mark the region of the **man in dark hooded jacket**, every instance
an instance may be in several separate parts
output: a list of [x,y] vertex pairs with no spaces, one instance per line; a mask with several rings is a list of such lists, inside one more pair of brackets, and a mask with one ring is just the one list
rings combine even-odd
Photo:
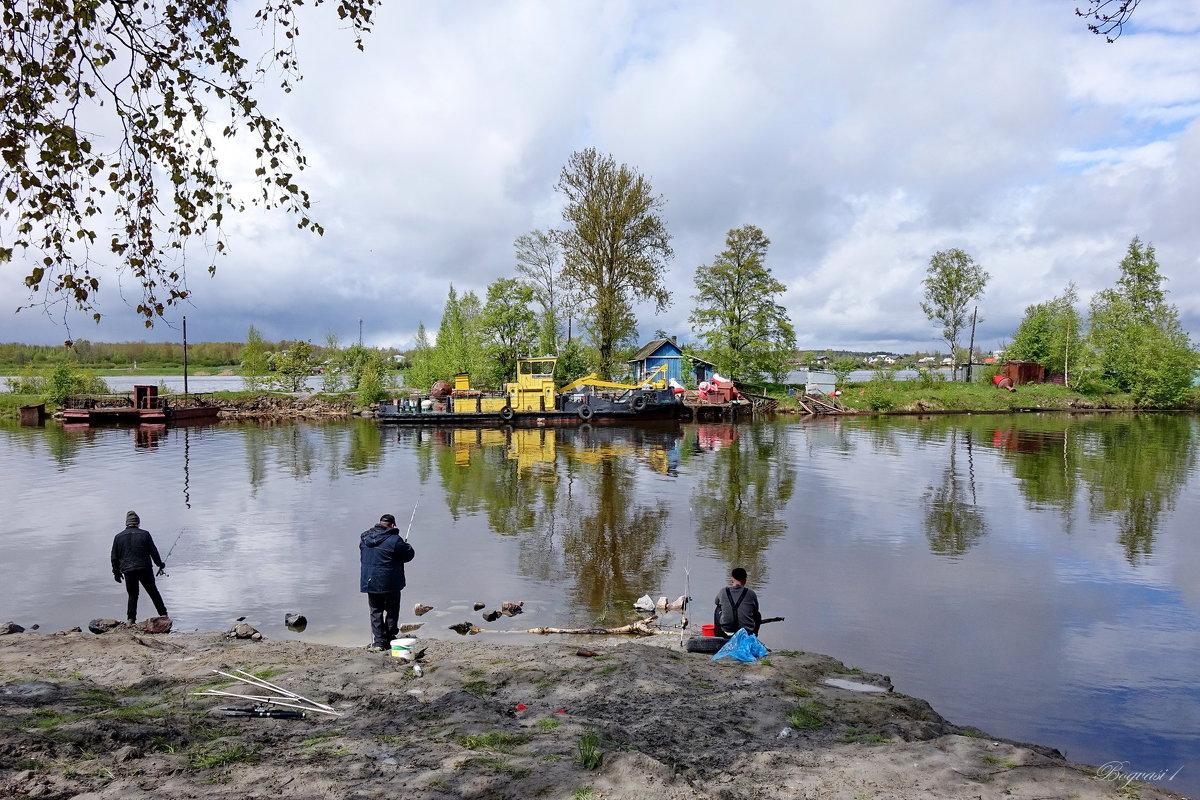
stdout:
[[413,547],[399,535],[393,514],[383,514],[378,523],[360,535],[360,591],[368,595],[373,639],[371,650],[381,651],[390,648],[390,643],[398,634],[398,620],[401,592],[406,585],[404,565],[416,556]]
[[167,616],[167,610],[156,585],[152,565],[157,565],[161,571],[166,566],[159,554],[150,533],[140,528],[140,518],[133,510],[126,514],[126,528],[115,536],[110,557],[114,578],[118,582],[124,580],[128,596],[127,609],[127,619],[130,624],[136,624],[139,585],[144,588],[154,605],[159,616]]

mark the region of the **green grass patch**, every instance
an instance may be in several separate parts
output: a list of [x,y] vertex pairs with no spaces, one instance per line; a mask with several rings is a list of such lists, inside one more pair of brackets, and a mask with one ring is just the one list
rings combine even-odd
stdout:
[[259,748],[246,746],[241,744],[227,745],[210,744],[196,746],[188,753],[188,761],[189,767],[195,770],[219,768],[241,764],[254,763],[258,758]]
[[304,740],[300,743],[302,747],[312,747],[338,737],[341,734],[330,732],[328,733],[322,733]]
[[605,753],[599,749],[602,741],[600,733],[594,730],[588,730],[582,736],[577,746],[577,759],[583,768],[587,770],[594,770],[600,767]]
[[788,720],[791,727],[798,730],[816,730],[825,726],[826,722],[820,706],[811,702],[797,705],[790,710]]
[[595,670],[596,674],[600,676],[606,676],[614,673],[621,669],[621,664],[610,664]]
[[549,732],[556,730],[562,725],[560,720],[552,718],[541,718],[535,723],[542,731]]
[[499,758],[487,757],[474,757],[460,764],[458,768],[463,770],[476,767],[508,775],[517,779],[528,777],[532,772],[530,768],[519,767]]
[[492,688],[488,681],[478,680],[466,683],[463,687],[463,690],[480,698],[483,698],[492,693]]
[[508,753],[514,752],[515,748],[529,741],[529,736],[522,734],[513,734],[501,731],[491,731],[484,734],[462,736],[457,738],[458,743],[465,748],[470,750],[485,749]]
[[783,657],[795,657],[803,655],[804,651],[792,650],[775,650],[772,654]]
[[580,787],[580,788],[573,790],[570,795],[570,800],[595,800],[596,796],[594,790],[590,787]]

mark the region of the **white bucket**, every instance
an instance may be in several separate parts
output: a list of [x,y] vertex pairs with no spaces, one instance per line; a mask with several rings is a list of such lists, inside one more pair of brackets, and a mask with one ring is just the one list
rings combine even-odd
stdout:
[[417,639],[413,638],[400,638],[391,641],[391,656],[407,660],[412,660],[412,645],[416,643]]

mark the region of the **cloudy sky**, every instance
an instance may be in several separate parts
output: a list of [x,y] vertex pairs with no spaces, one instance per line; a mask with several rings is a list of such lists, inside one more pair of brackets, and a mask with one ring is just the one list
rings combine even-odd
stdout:
[[[305,80],[291,95],[267,94],[265,102],[306,148],[311,168],[303,175],[327,235],[302,234],[283,213],[242,215],[227,227],[230,249],[212,279],[197,265],[188,276],[193,301],[147,332],[113,282],[100,295],[104,321],[10,310],[28,300],[13,269],[0,284],[0,340],[55,344],[70,336],[98,341],[177,340],[179,317],[188,315],[189,340],[241,341],[252,323],[269,339],[358,339],[372,345],[411,346],[419,322],[436,331],[449,286],[483,295],[490,281],[514,275],[513,238],[561,224],[557,176],[571,153],[591,145],[638,169],[662,196],[676,254],[668,273],[674,304],[664,313],[638,312],[643,341],[660,328],[689,341],[694,270],[721,250],[728,230],[751,222],[772,240],[767,263],[789,289],[784,298],[802,348],[914,351],[939,348],[941,332],[919,311],[920,283],[935,250],[966,249],[992,276],[980,306],[979,343],[994,348],[1010,337],[1027,305],[1050,299],[1074,281],[1083,300],[1114,283],[1122,255],[1134,234],[1154,243],[1170,295],[1194,340],[1200,338],[1200,11],[1194,0],[1146,0],[1115,45],[1091,34],[1073,12],[1079,0],[806,2],[513,1],[420,3],[385,0],[362,53],[328,7],[304,12],[299,48]],[[261,47],[247,15],[243,43],[256,54]]]

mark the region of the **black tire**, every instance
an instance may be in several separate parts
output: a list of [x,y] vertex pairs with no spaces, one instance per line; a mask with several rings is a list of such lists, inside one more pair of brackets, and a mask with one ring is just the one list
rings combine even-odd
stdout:
[[499,413],[502,420],[506,421],[511,421],[514,416],[514,409],[509,405],[502,407]]
[[644,410],[647,404],[647,398],[643,395],[639,395],[634,398],[631,404],[631,407],[634,412],[640,412]]
[[591,420],[593,416],[593,411],[590,406],[585,404],[580,407],[577,412],[580,419],[586,422]]
[[727,641],[719,637],[695,636],[685,640],[685,651],[694,653],[715,654]]

